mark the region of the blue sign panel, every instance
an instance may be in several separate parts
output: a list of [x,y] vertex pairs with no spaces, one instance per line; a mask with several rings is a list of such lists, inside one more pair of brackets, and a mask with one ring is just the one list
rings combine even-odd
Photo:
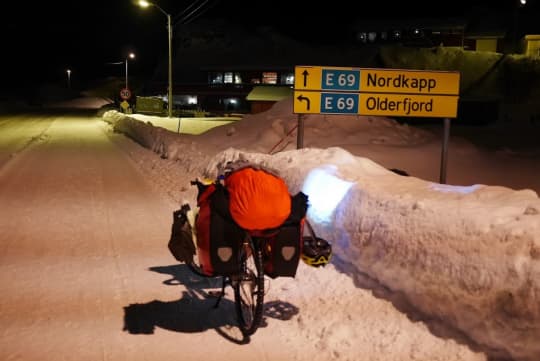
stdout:
[[322,90],[354,91],[359,91],[360,83],[360,71],[358,70],[325,69],[322,69],[322,82],[321,86]]
[[358,114],[359,94],[357,93],[321,93],[321,102],[320,106],[321,108],[320,113],[345,114]]

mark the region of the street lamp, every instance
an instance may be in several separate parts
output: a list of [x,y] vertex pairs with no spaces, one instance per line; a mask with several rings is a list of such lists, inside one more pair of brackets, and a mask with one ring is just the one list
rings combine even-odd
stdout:
[[513,36],[513,49],[516,53],[520,52],[520,27],[520,22],[519,20],[521,9],[525,8],[527,4],[527,0],[519,0],[517,5],[514,8],[514,13]]
[[145,0],[139,0],[138,5],[143,8],[146,8],[150,6],[153,6],[157,8],[167,17],[168,41],[168,118],[172,117],[172,112],[173,98],[172,93],[173,89],[172,84],[172,35],[171,18],[170,14],[166,13],[163,9],[156,4]]
[[135,54],[133,53],[129,53],[129,54],[125,61],[125,88],[128,89],[128,60],[129,58],[133,59],[135,58]]
[[67,81],[68,89],[71,89],[71,70],[69,69],[66,70],[67,76]]

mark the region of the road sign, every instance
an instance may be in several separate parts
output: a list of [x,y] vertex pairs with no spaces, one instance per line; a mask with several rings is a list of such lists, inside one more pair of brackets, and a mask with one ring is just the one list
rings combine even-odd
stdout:
[[330,92],[301,91],[294,91],[293,112],[297,114],[346,114],[369,115],[392,116],[429,117],[446,117],[455,118],[457,115],[457,110],[458,96],[431,95],[402,94],[370,93]]
[[460,72],[406,70],[361,68],[351,68],[308,66],[296,66],[295,71],[295,77],[293,111],[298,114],[349,114],[395,116],[428,117],[456,117],[459,91]]
[[127,88],[122,88],[120,92],[120,96],[123,100],[127,100],[131,98],[131,91]]
[[296,66],[295,71],[295,79],[294,90],[302,90],[323,91],[372,92],[418,94],[459,95],[460,72],[428,71],[385,69],[359,68],[346,68],[311,66]]

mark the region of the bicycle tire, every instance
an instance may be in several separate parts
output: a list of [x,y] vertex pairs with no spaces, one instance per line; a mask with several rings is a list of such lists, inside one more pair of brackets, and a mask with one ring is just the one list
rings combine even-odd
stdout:
[[237,280],[233,284],[235,304],[239,327],[245,337],[254,334],[262,321],[263,311],[264,289],[264,277],[262,248],[254,245],[251,239],[247,246],[250,250],[243,250],[240,255],[241,259],[242,269]]

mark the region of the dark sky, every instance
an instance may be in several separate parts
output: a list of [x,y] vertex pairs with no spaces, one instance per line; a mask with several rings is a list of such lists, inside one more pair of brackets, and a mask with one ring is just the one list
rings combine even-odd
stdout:
[[[72,69],[73,82],[79,77],[86,79],[124,73],[120,65],[107,65],[108,62],[123,61],[131,50],[137,54],[137,59],[130,63],[130,74],[147,73],[152,71],[159,59],[167,56],[166,17],[156,8],[142,9],[135,5],[135,0],[53,1],[27,1],[15,0],[0,12],[0,31],[2,38],[2,86],[29,86],[44,81],[55,81],[66,78],[66,68]],[[449,16],[459,16],[476,4],[511,9],[519,0],[474,0],[454,2],[432,1],[334,1],[321,3],[276,0],[265,2],[260,1],[220,0],[161,0],[155,2],[178,22],[184,9],[195,12],[188,20],[194,22],[206,18],[224,17],[230,21],[249,26],[260,24],[271,25],[291,34],[329,34],[342,28],[355,19],[420,17],[443,13]]]

